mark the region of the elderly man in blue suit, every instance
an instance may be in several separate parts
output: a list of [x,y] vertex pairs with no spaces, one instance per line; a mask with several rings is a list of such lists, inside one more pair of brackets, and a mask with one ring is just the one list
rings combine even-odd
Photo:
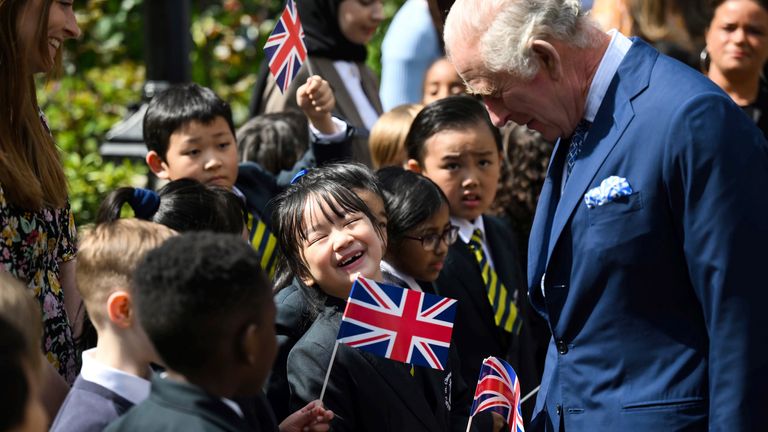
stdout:
[[639,39],[631,40],[616,32],[602,33],[580,10],[578,0],[458,0],[446,21],[445,41],[449,56],[471,92],[482,97],[497,126],[513,121],[539,131],[549,140],[559,139],[540,198],[531,236],[528,273],[530,301],[548,321],[552,335],[534,417],[535,430],[596,431],[765,430],[768,401],[768,174],[768,147],[755,126],[727,96],[700,74],[661,54]]

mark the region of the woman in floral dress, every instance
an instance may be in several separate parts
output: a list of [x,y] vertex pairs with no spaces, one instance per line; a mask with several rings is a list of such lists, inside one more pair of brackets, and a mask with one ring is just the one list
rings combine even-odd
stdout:
[[51,72],[60,61],[60,47],[65,40],[79,37],[80,31],[75,21],[72,0],[0,0],[0,68],[0,230],[0,271],[7,271],[27,284],[39,302],[42,311],[44,334],[42,344],[43,353],[60,374],[71,384],[78,372],[73,331],[73,325],[77,323],[81,301],[74,284],[75,228],[68,201],[66,182],[57,149],[37,102],[33,74]]

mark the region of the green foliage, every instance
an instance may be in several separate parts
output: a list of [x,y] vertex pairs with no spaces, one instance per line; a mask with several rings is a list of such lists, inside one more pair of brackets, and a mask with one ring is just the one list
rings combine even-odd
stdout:
[[[74,213],[78,224],[93,222],[99,204],[110,191],[122,186],[143,186],[148,172],[144,162],[139,160],[116,162],[104,161],[97,151],[107,131],[127,114],[140,100],[145,74],[144,62],[143,1],[162,1],[158,0],[89,0],[78,4],[77,16],[83,35],[79,41],[69,41],[64,51],[63,74],[59,80],[39,81],[38,94],[41,106],[48,118],[61,152]],[[273,19],[284,6],[283,0],[191,0],[192,80],[212,88],[232,105],[235,123],[241,125],[247,118],[247,108],[259,65],[263,57],[263,46],[274,25]],[[385,20],[369,46],[368,63],[375,72],[380,73],[380,45],[391,18],[404,0],[385,0]]]

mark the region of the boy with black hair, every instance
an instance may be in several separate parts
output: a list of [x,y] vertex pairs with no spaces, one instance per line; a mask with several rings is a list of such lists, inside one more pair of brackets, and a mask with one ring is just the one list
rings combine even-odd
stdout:
[[[162,179],[174,180],[186,177],[232,190],[245,200],[249,215],[248,228],[250,241],[262,258],[261,264],[270,278],[273,274],[276,260],[274,247],[276,242],[270,228],[268,202],[280,190],[280,185],[274,176],[255,163],[247,162],[238,165],[238,155],[235,130],[230,106],[209,89],[195,84],[187,84],[173,87],[155,96],[149,104],[144,119],[143,132],[148,151],[146,161],[153,173]],[[352,129],[330,114],[336,103],[328,83],[316,76],[309,78],[297,94],[297,102],[310,121],[312,133],[311,151],[293,167],[295,171],[331,160],[349,158]],[[280,178],[291,177],[282,174]]]
[[[266,407],[246,412],[232,399],[258,396],[271,367],[277,349],[274,328],[275,309],[270,286],[261,268],[259,256],[236,235],[193,232],[173,238],[146,255],[136,270],[133,286],[138,318],[167,368],[165,377],[153,377],[150,397],[105,429],[109,431],[162,431],[166,430],[203,431],[275,431],[274,421]],[[306,407],[300,424],[281,425],[281,430],[325,430],[333,414],[312,403]]]
[[[541,368],[534,357],[535,343],[530,332],[530,316],[523,273],[519,265],[518,249],[512,229],[501,219],[484,214],[493,203],[500,178],[502,142],[500,132],[491,122],[483,105],[475,99],[465,96],[452,96],[429,104],[417,115],[406,138],[408,168],[429,178],[439,186],[448,198],[452,225],[459,227],[459,241],[450,246],[443,268],[435,284],[438,294],[459,300],[453,336],[461,358],[462,375],[467,383],[476,383],[483,358],[493,356],[507,359],[517,372],[524,394],[538,386]],[[532,408],[530,404],[523,407],[526,412]]]

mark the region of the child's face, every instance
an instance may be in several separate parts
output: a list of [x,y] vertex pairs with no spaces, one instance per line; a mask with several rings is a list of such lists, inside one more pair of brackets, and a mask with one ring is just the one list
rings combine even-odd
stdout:
[[[308,285],[316,285],[328,295],[342,299],[347,298],[357,274],[377,280],[381,280],[380,265],[384,250],[383,239],[379,237],[371,221],[362,212],[348,213],[342,218],[336,216],[330,208],[314,199],[310,199],[306,204],[304,211],[304,223],[308,240],[302,245],[302,256],[310,273],[311,277],[303,281]],[[332,215],[332,221],[326,218],[323,213]]]
[[425,75],[422,103],[426,105],[434,101],[453,95],[458,95],[465,92],[465,86],[463,82],[453,66],[447,59],[442,59],[435,62],[427,71]]
[[188,123],[176,131],[170,136],[168,150],[164,161],[158,161],[159,169],[155,169],[150,161],[150,166],[158,177],[169,180],[174,180],[182,178],[191,178],[206,184],[219,186],[230,190],[237,179],[238,162],[237,147],[235,139],[226,120],[221,117],[216,117],[211,123],[205,124],[195,121]]
[[447,205],[443,204],[439,210],[421,224],[407,232],[396,251],[388,255],[388,261],[398,270],[418,280],[430,282],[436,280],[443,266],[444,260],[448,250],[448,246],[442,239],[434,250],[428,251],[422,246],[422,242],[416,238],[436,235],[441,236],[451,229],[449,210]]
[[425,141],[425,154],[423,163],[419,167],[423,175],[429,178],[439,186],[448,198],[452,216],[472,221],[489,209],[495,197],[500,175],[500,155],[493,135],[487,125],[479,123],[474,126],[459,130],[445,130],[437,133]]

